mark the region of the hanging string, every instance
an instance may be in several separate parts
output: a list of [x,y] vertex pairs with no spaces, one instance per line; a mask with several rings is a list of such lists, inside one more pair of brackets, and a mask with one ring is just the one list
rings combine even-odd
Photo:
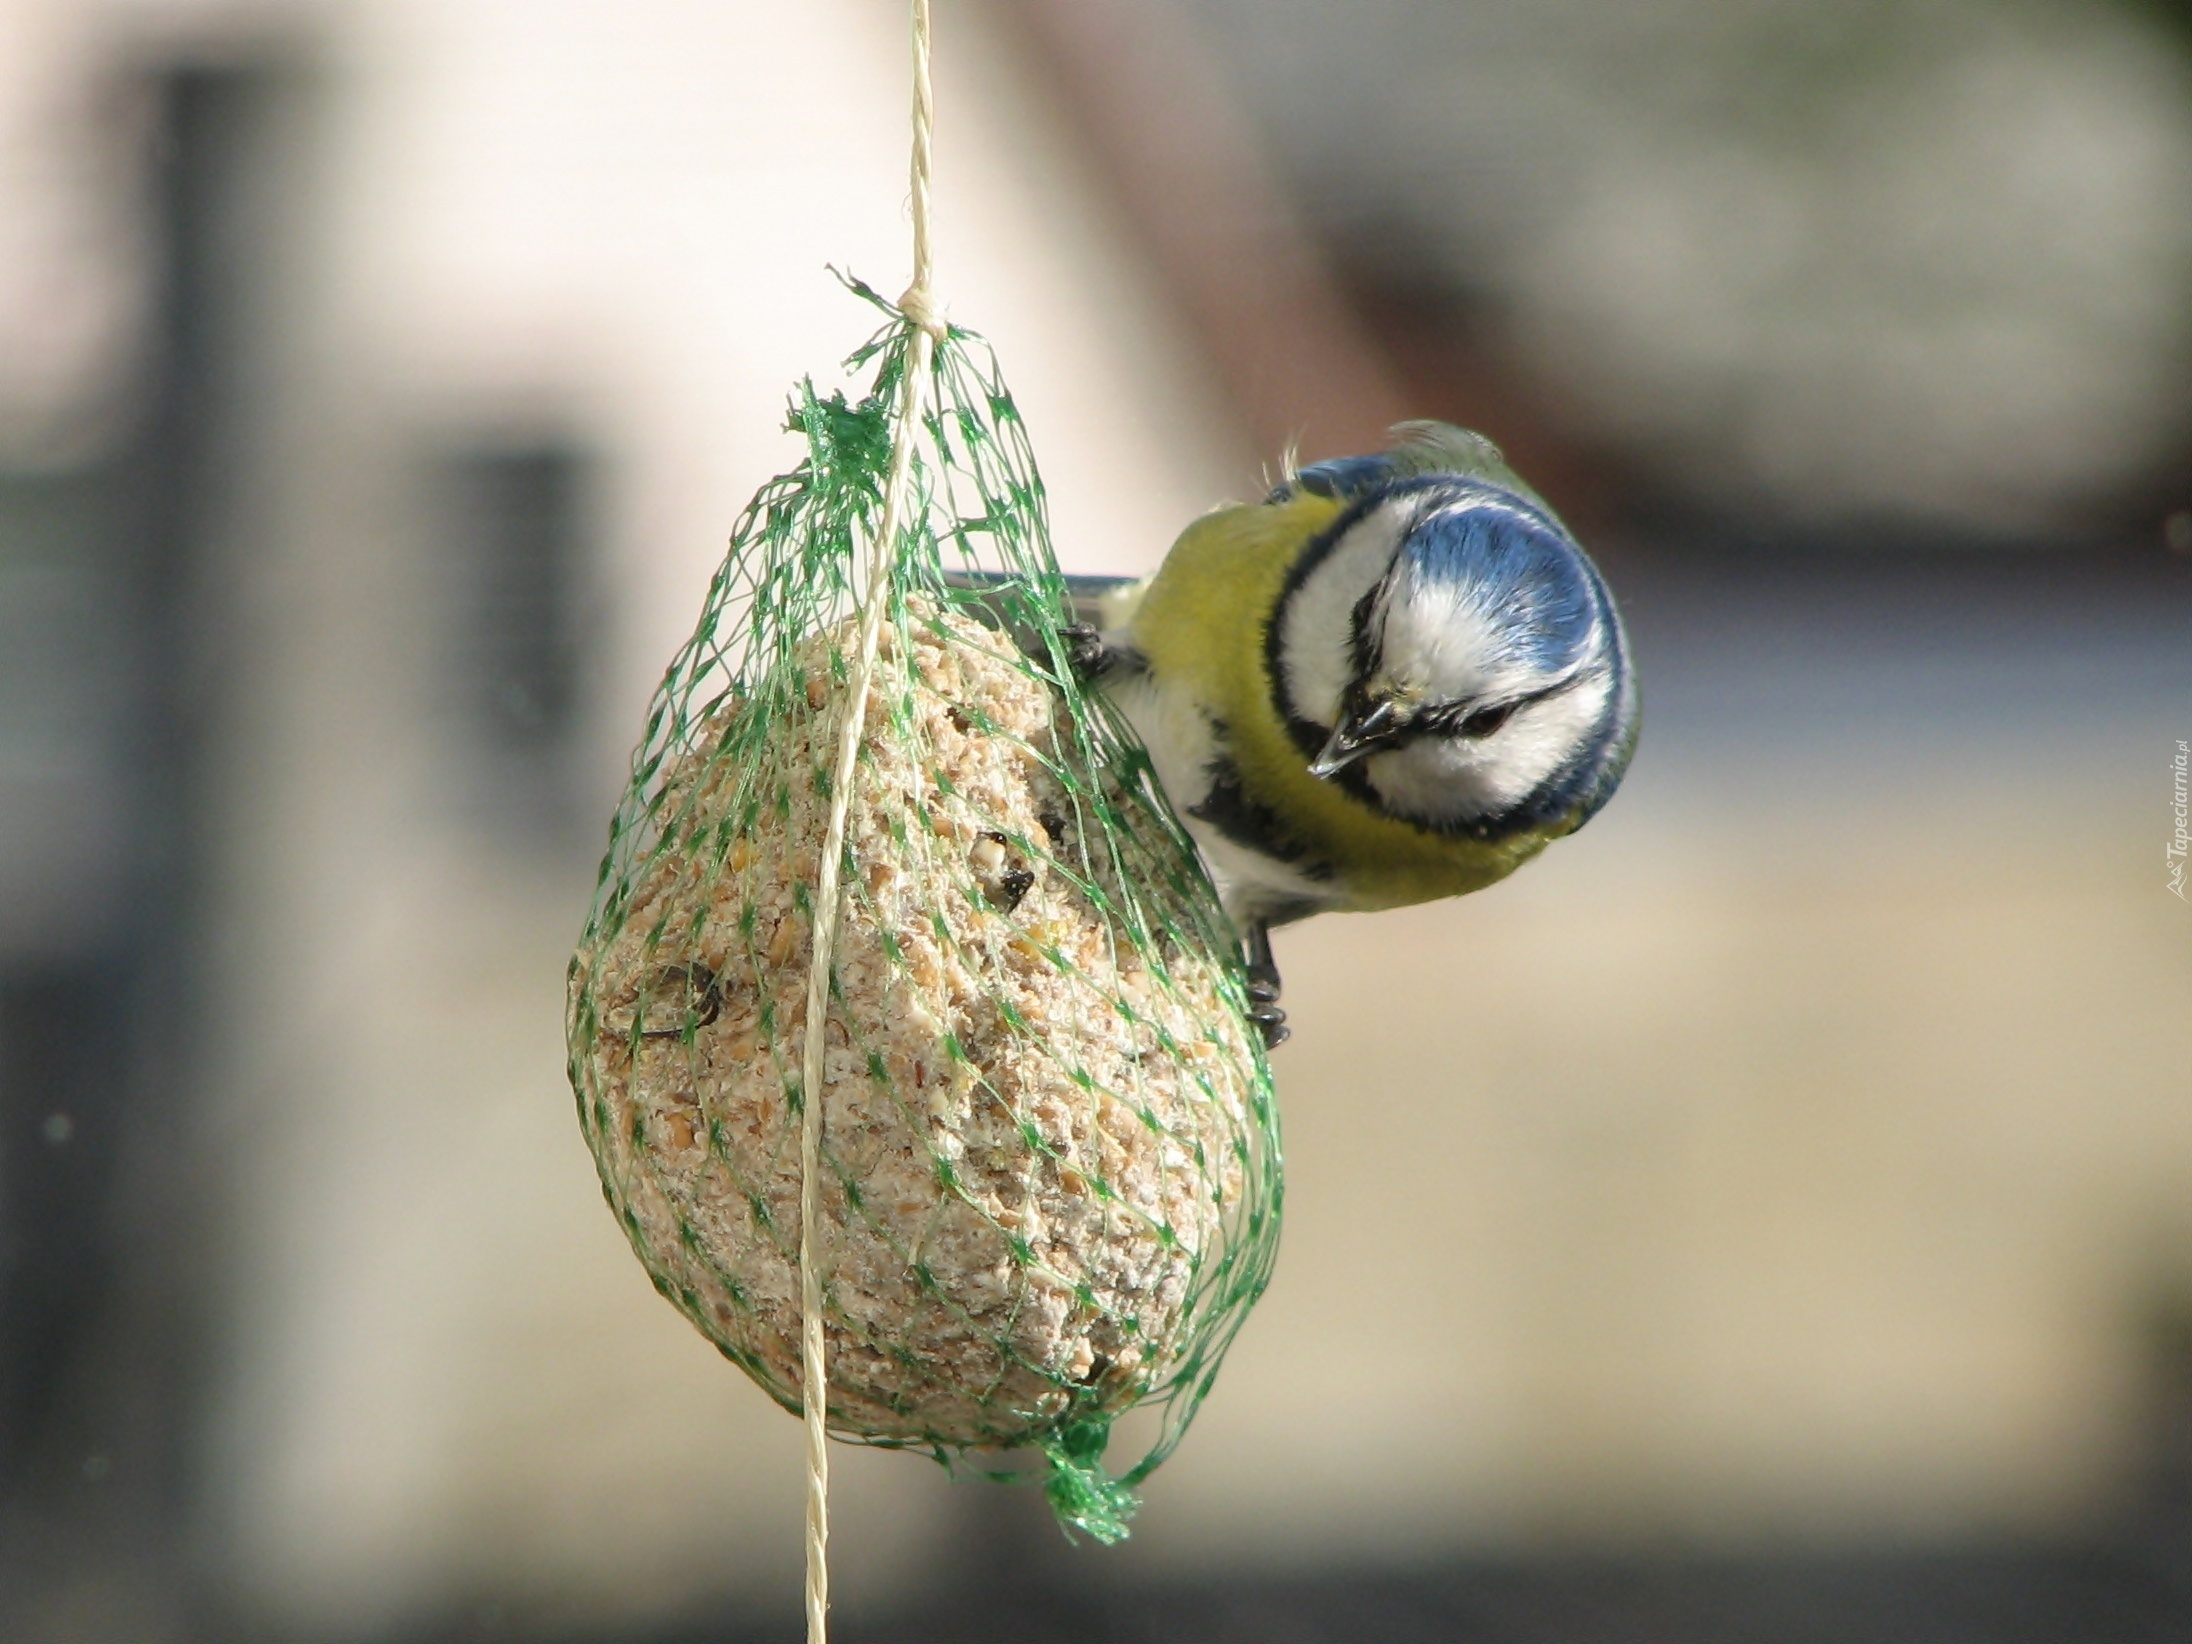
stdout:
[[943,324],[933,304],[930,288],[932,265],[930,214],[933,90],[931,78],[929,0],[913,0],[912,15],[913,41],[913,141],[910,174],[910,208],[913,237],[912,279],[899,301],[901,312],[933,340],[943,337]]
[[910,197],[914,247],[912,280],[898,306],[914,327],[900,389],[890,464],[866,573],[857,650],[848,682],[831,786],[831,802],[818,870],[806,1005],[802,1073],[800,1281],[802,1321],[802,1404],[806,1444],[805,1597],[808,1644],[826,1644],[828,1597],[827,1368],[819,1216],[827,1015],[833,954],[841,911],[841,861],[890,579],[909,486],[913,439],[922,417],[935,340],[943,331],[931,293],[930,196],[933,113],[928,0],[912,0],[913,132]]

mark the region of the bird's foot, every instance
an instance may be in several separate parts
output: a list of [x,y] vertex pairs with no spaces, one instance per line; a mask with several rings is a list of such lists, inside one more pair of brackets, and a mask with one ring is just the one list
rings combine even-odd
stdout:
[[1077,679],[1084,681],[1094,680],[1109,671],[1115,659],[1114,650],[1105,641],[1098,629],[1090,624],[1078,623],[1062,627],[1058,632],[1066,647],[1066,659]]
[[1258,923],[1250,927],[1247,946],[1246,989],[1249,1006],[1248,1017],[1261,1031],[1267,1051],[1275,1048],[1291,1036],[1285,1013],[1278,1003],[1281,993],[1281,978],[1271,952],[1267,925]]

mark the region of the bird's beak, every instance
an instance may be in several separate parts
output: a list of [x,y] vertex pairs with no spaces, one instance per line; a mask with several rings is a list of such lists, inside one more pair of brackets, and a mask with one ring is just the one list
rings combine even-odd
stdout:
[[1315,760],[1308,767],[1309,775],[1326,780],[1362,757],[1393,744],[1406,728],[1408,714],[1391,698],[1381,700],[1363,711],[1343,710],[1340,721]]

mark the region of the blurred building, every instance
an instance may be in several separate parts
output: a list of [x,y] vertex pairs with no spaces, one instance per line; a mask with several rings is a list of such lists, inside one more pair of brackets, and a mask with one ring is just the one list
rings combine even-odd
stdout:
[[[2098,5],[1885,6],[1859,31],[1756,0],[1636,9],[1119,3],[990,0],[939,16],[941,280],[953,313],[996,340],[1039,444],[1070,569],[1147,568],[1196,511],[1254,488],[1290,432],[1330,453],[1409,413],[1474,420],[1585,522],[1630,615],[1649,699],[1643,754],[1618,804],[1518,880],[1465,903],[1287,931],[1289,1226],[1279,1279],[1125,1549],[1058,1548],[1035,1498],[949,1482],[913,1458],[848,1453],[838,1473],[836,1571],[851,1636],[2173,1639],[2192,1631],[2192,1115],[2183,1057],[2192,915],[2165,890],[2169,751],[2192,731],[2192,567],[2182,363],[2192,311],[2192,93],[2168,35]],[[36,1640],[790,1637],[798,1555],[798,1431],[657,1300],[601,1208],[562,1082],[561,977],[638,714],[752,488],[789,459],[783,395],[866,335],[826,263],[892,288],[906,265],[903,16],[887,1],[613,7],[594,0],[10,0],[0,8],[0,1577],[0,1636]]]
[[2192,209],[2192,67],[2168,20],[2183,9],[2088,0],[1952,0],[1827,7],[1786,0],[1427,4],[1420,0],[1187,0],[1249,97],[1295,189],[1372,311],[1385,308],[1437,357],[1473,342],[1479,369],[1503,363],[1530,382],[1553,428],[1626,456],[1662,491],[1704,508],[1867,525],[1898,517],[1969,533],[2099,535],[2092,520],[2192,439]]

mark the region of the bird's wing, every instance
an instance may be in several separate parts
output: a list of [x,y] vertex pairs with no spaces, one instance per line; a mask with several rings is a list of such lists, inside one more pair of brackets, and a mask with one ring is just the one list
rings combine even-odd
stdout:
[[1519,496],[1548,513],[1552,511],[1540,496],[1512,470],[1497,446],[1483,435],[1442,422],[1417,421],[1400,424],[1391,431],[1394,443],[1386,455],[1395,477],[1450,473],[1484,482]]
[[[1069,575],[1062,577],[1073,612],[1073,620],[1103,632],[1125,627],[1146,586],[1146,579],[1130,577]],[[1024,579],[1012,573],[953,569],[944,572],[946,586],[973,593],[987,605],[992,618],[1001,626],[1010,624],[1000,601],[993,603],[982,597],[1025,586]]]
[[1550,515],[1551,511],[1540,496],[1515,473],[1492,440],[1469,430],[1438,421],[1414,421],[1397,424],[1390,432],[1391,445],[1376,454],[1326,460],[1299,468],[1268,500],[1281,501],[1299,488],[1351,502],[1382,491],[1399,481],[1426,475],[1452,475],[1481,482],[1519,497]]

